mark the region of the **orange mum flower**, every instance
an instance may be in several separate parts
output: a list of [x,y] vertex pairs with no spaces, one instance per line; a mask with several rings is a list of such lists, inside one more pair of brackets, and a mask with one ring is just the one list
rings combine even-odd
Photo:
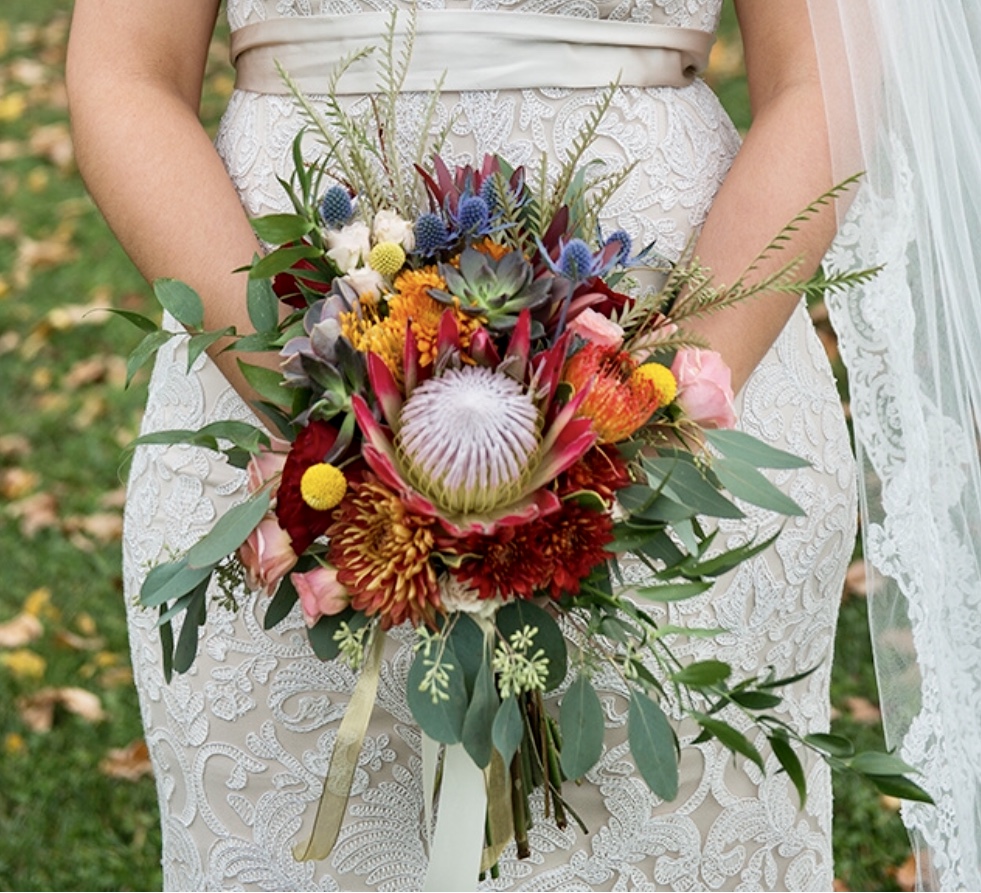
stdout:
[[357,611],[380,616],[383,629],[406,622],[433,625],[441,606],[436,573],[429,559],[434,547],[436,520],[410,513],[398,497],[374,479],[369,479],[356,486],[336,511],[336,519],[326,533],[330,539],[329,561],[337,570],[337,581],[346,587],[351,594],[350,604]]
[[566,364],[562,377],[577,392],[587,387],[589,391],[579,410],[579,415],[592,419],[594,429],[601,443],[617,443],[627,438],[648,421],[655,411],[671,402],[674,396],[673,376],[670,383],[662,376],[648,374],[647,370],[638,373],[638,366],[628,353],[588,343],[584,348],[572,356]]

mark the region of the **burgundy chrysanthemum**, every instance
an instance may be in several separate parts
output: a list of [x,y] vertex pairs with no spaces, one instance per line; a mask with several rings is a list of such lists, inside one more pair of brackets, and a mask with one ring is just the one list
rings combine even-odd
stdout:
[[583,490],[594,492],[609,505],[613,503],[617,491],[631,484],[631,479],[627,466],[616,447],[598,445],[589,451],[560,477],[558,483],[558,493],[563,496]]
[[441,607],[436,572],[429,558],[435,543],[436,519],[412,514],[397,496],[373,478],[366,478],[352,488],[352,492],[337,509],[336,519],[327,532],[330,539],[329,560],[337,570],[337,580],[351,592],[350,605],[370,616],[379,615],[383,630],[407,621],[417,626],[423,623],[432,626]]
[[566,593],[578,593],[582,581],[599,564],[614,556],[604,548],[613,540],[613,522],[608,513],[592,510],[569,500],[558,512],[519,527],[504,528],[489,536],[470,536],[460,542],[460,548],[474,556],[464,559],[454,576],[478,591],[480,598],[507,597],[530,598],[545,591],[555,599]]
[[287,456],[276,498],[276,515],[282,528],[289,533],[295,553],[300,556],[319,537],[325,533],[333,518],[336,509],[321,511],[312,508],[302,499],[301,482],[304,473],[310,466],[323,462],[325,457],[336,441],[337,433],[333,427],[323,421],[313,421],[300,431]]

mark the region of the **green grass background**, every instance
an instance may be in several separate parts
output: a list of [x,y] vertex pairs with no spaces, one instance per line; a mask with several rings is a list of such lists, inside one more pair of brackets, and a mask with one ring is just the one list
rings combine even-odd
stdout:
[[[101,768],[110,751],[140,740],[142,732],[128,665],[119,565],[119,541],[103,524],[119,515],[121,445],[135,435],[146,379],[124,391],[119,382],[119,361],[139,340],[135,329],[110,315],[64,313],[77,306],[110,306],[150,310],[149,291],[118,247],[83,189],[72,162],[64,158],[67,115],[61,79],[70,4],[61,0],[5,0],[0,14],[0,515],[0,626],[30,607],[42,624],[42,636],[20,648],[0,648],[0,890],[147,890],[161,887],[155,786],[148,775],[132,781],[110,776]],[[895,870],[908,858],[908,847],[896,810],[866,787],[844,778],[836,788],[835,859],[842,889],[900,889]],[[874,702],[874,685],[863,599],[843,601],[833,685],[838,729],[867,746],[882,746],[878,725],[854,718],[854,697]],[[105,718],[96,723],[58,706],[50,732],[32,731],[22,714],[25,699],[66,687],[80,687],[98,696]],[[745,128],[748,112],[731,12],[729,7],[710,77],[738,124]],[[204,117],[212,126],[230,86],[219,40],[204,102]]]

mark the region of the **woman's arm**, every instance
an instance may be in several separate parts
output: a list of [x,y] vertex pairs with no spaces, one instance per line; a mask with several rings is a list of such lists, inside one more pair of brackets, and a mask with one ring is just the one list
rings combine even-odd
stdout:
[[[732,283],[785,224],[832,185],[831,161],[821,87],[805,0],[735,0],[744,45],[753,124],[714,202],[696,246],[697,257],[712,270],[717,282]],[[688,324],[724,355],[733,372],[733,385],[738,391],[779,334],[800,300],[796,295],[766,294]],[[836,221],[831,207],[804,226],[763,271],[775,269],[800,254],[804,259],[799,275],[808,276],[816,269],[834,236]]]
[[[249,263],[259,246],[233,186],[197,116],[208,49],[220,0],[76,0],[68,49],[67,80],[77,160],[86,185],[124,248],[146,278],[177,277],[197,290],[205,303],[207,328],[235,325],[241,332],[250,330],[245,302],[246,276],[230,272]],[[216,361],[238,391],[249,393],[233,357],[216,353]]]

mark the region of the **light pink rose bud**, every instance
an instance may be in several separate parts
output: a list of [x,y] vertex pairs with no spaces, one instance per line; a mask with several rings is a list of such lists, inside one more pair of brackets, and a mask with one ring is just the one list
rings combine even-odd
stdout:
[[586,308],[571,320],[567,327],[572,333],[600,347],[618,349],[622,343],[624,332],[621,326],[591,308]]
[[315,626],[321,617],[335,615],[344,610],[349,604],[349,595],[345,587],[337,581],[337,572],[336,568],[319,566],[305,573],[293,573],[290,578],[298,594],[305,621],[309,627]]
[[735,425],[734,396],[731,385],[731,371],[718,352],[694,348],[685,348],[678,351],[671,368],[678,384],[677,402],[688,417],[705,428],[730,428]]
[[250,493],[255,493],[267,482],[278,476],[282,472],[290,444],[277,438],[272,438],[272,449],[260,448],[260,452],[253,455],[248,464],[247,469],[248,489]]
[[297,562],[297,557],[292,548],[291,536],[280,527],[274,513],[268,513],[238,549],[238,556],[245,570],[246,582],[249,588],[262,591],[265,595],[272,595],[281,580]]

